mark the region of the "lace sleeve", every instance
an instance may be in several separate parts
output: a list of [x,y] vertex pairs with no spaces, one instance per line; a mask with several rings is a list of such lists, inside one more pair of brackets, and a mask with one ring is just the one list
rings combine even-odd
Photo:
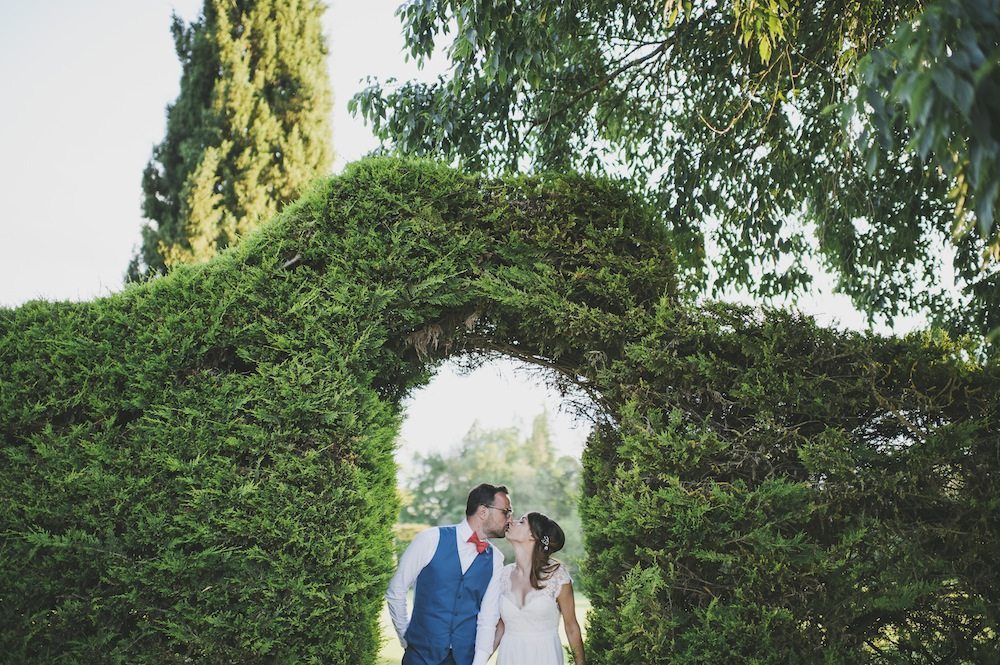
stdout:
[[564,565],[560,565],[546,582],[546,592],[554,599],[559,595],[564,585],[572,582],[571,576]]

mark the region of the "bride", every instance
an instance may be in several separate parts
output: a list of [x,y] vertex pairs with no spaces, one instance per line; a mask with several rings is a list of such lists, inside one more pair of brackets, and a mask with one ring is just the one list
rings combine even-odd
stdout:
[[530,512],[512,523],[506,535],[514,550],[515,563],[505,566],[500,573],[500,617],[494,643],[499,645],[498,665],[560,665],[564,662],[558,629],[559,618],[561,613],[567,638],[572,649],[575,665],[585,665],[582,635],[576,616],[572,581],[565,567],[557,560],[549,557],[564,546],[564,533],[556,522],[537,512]]

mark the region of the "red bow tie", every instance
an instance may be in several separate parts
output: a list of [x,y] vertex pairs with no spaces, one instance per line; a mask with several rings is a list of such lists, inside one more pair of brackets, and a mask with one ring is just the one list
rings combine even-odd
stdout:
[[473,543],[476,547],[479,554],[483,553],[488,547],[488,542],[481,540],[476,532],[473,532],[471,536],[469,537],[467,542]]

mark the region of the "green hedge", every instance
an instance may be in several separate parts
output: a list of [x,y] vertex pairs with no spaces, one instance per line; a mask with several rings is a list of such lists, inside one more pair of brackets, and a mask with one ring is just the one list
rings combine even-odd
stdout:
[[1000,366],[934,333],[894,339],[834,332],[789,314],[715,305],[696,308],[679,299],[668,237],[639,200],[618,184],[572,176],[487,180],[426,162],[374,159],[352,165],[220,257],[87,304],[35,302],[0,313],[0,651],[10,662],[221,663],[373,663],[378,647],[378,610],[394,558],[392,527],[398,508],[393,450],[402,399],[449,354],[499,352],[555,369],[556,385],[577,385],[591,394],[602,418],[585,452],[584,528],[589,543],[584,582],[593,606],[588,635],[590,661],[615,665],[761,663],[998,663],[998,573],[994,561],[1000,549]]
[[398,510],[393,449],[403,395],[429,377],[439,356],[465,349],[500,349],[524,357],[559,359],[565,368],[617,352],[621,327],[633,308],[646,307],[672,288],[673,264],[662,233],[636,200],[617,184],[571,177],[487,181],[429,163],[376,159],[355,164],[342,176],[327,181],[236,247],[205,265],[189,266],[107,298],[81,304],[36,302],[0,311],[0,649],[8,662],[230,663],[372,663],[378,651],[380,598],[394,563],[391,527]]
[[588,588],[594,608],[588,639],[595,664],[837,663],[978,664],[999,662],[1000,574],[995,562],[1000,542],[1000,365],[974,363],[970,351],[940,335],[922,333],[899,339],[836,333],[789,314],[713,305],[696,312],[665,304],[644,324],[646,331],[598,381],[604,399],[619,406],[615,423],[596,431],[585,453],[584,526],[589,538]]

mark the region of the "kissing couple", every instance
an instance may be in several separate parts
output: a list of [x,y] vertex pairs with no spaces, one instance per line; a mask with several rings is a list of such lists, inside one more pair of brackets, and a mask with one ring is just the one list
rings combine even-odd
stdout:
[[[564,661],[558,630],[560,615],[577,665],[585,665],[582,635],[576,616],[572,581],[564,565],[551,556],[565,545],[564,534],[558,524],[539,512],[529,512],[515,520],[507,487],[482,484],[469,491],[465,519],[455,525],[429,528],[416,535],[401,557],[385,595],[391,618],[404,650],[402,665],[484,665],[499,646],[497,665],[561,665]],[[489,538],[506,538],[513,548],[515,563],[504,566],[504,555],[491,544]],[[412,613],[408,608],[407,593],[414,586]]]

